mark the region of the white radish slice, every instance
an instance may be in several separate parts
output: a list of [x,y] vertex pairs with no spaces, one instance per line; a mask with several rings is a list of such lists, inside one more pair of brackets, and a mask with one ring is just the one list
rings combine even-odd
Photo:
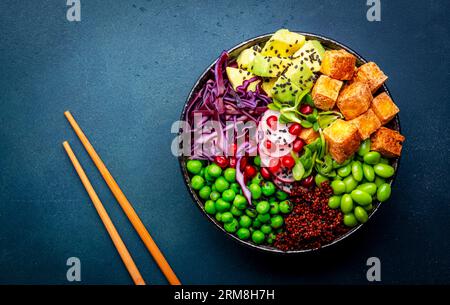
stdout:
[[289,169],[285,167],[280,167],[280,169],[273,175],[281,182],[287,183],[291,183],[295,182],[295,180],[293,176],[292,170]]
[[261,161],[261,167],[269,167],[271,163],[271,161],[277,159],[272,157],[271,157],[265,153],[263,151],[259,150],[259,154]]
[[274,179],[273,180],[274,184],[281,190],[289,194],[291,194],[293,186],[293,184],[291,183],[285,183],[281,181],[276,178]]
[[292,143],[287,145],[277,145],[273,143],[272,142],[272,146],[269,150],[266,146],[266,140],[263,141],[263,142],[259,144],[259,147],[260,151],[273,158],[279,158],[288,155],[292,150],[293,145]]
[[[259,123],[258,128],[264,132],[264,137],[269,138],[272,142],[276,142],[280,144],[286,145],[296,140],[296,136],[289,133],[289,128],[291,124],[279,123],[280,112],[269,110],[265,112],[265,113]],[[267,118],[273,115],[277,117],[277,123],[276,130],[270,128],[267,123]]]

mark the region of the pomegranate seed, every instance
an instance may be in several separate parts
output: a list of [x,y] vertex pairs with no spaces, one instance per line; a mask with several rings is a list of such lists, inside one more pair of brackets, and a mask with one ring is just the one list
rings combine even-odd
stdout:
[[311,175],[301,181],[302,186],[306,187],[308,187],[306,188],[311,187],[314,182],[314,177]]
[[248,162],[246,157],[242,157],[241,161],[240,162],[240,170],[243,171],[247,165]]
[[301,125],[297,123],[293,123],[289,128],[289,133],[291,133],[293,135],[298,136],[302,130],[302,129]]
[[302,151],[303,148],[305,144],[302,139],[298,138],[294,141],[293,146],[293,150],[294,152],[298,152]]
[[300,112],[303,114],[308,115],[312,113],[313,113],[313,108],[309,105],[302,105],[300,108]]
[[270,179],[271,175],[270,171],[266,168],[264,167],[262,168],[261,168],[260,172],[262,177],[265,179]]
[[269,116],[266,121],[268,126],[273,130],[276,130],[277,126],[277,122],[278,120],[276,116],[272,115],[273,116]]
[[229,160],[229,166],[233,168],[237,167],[236,166],[237,161],[235,157],[230,157]]
[[270,140],[266,140],[265,147],[266,145],[266,148],[270,150],[272,147],[272,142]]
[[222,156],[216,156],[214,161],[218,166],[222,168],[226,168],[228,165],[228,159],[226,157]]
[[289,169],[293,168],[295,164],[295,161],[291,156],[287,155],[288,156],[283,156],[281,159],[281,161],[282,165],[288,168]]
[[280,164],[280,160],[278,159],[273,159],[271,160],[270,160],[269,164],[269,168],[270,172],[275,173],[279,170],[281,165]]
[[249,178],[253,178],[257,173],[257,171],[253,166],[249,165],[248,164],[245,168],[245,172],[244,170],[245,176],[247,176]]

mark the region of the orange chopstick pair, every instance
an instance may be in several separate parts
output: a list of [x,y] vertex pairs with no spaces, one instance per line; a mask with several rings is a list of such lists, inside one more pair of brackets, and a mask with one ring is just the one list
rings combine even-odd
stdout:
[[[171,285],[181,285],[179,280],[152,238],[132,206],[107,168],[69,111],[66,111],[64,114],[104,179],[113,194],[154,259],[165,276]],[[111,221],[82,168],[75,156],[68,143],[64,141],[63,145],[91,199],[123,261],[132,278],[136,284],[145,284],[145,283],[121,238]]]

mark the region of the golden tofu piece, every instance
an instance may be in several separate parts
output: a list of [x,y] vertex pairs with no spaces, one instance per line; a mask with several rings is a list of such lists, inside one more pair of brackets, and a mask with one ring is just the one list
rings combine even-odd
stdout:
[[357,127],[360,136],[362,140],[369,138],[371,134],[381,127],[381,123],[380,121],[374,112],[370,109],[368,111],[354,119],[350,121],[353,124]]
[[329,76],[335,79],[342,80],[351,80],[353,77],[355,71],[356,57],[344,50],[326,50],[323,56],[320,72]]
[[368,62],[358,68],[356,72],[354,77],[354,81],[359,81],[368,83],[372,93],[375,93],[383,84],[388,78],[378,66],[373,62]]
[[338,119],[323,131],[326,141],[328,145],[329,152],[334,159],[339,163],[342,163],[358,150],[361,139],[357,127],[353,124],[347,121],[342,120]]
[[300,134],[299,135],[300,138],[308,144],[309,144],[315,141],[320,135],[319,133],[313,130],[313,128],[303,128]]
[[330,76],[322,75],[317,79],[312,91],[312,96],[315,106],[320,109],[325,110],[329,110],[333,108],[335,104],[339,94],[341,88],[344,82],[328,77]]
[[377,151],[386,157],[400,157],[402,149],[402,144],[406,138],[395,130],[389,129],[385,127],[381,127],[379,130],[374,133],[371,137],[371,150]]
[[369,86],[363,82],[354,82],[343,89],[340,94],[337,101],[337,105],[341,112],[348,121],[357,117],[368,110],[373,99]]
[[373,99],[371,108],[378,117],[381,122],[382,126],[383,125],[389,122],[399,111],[399,109],[392,100],[387,93],[383,92],[377,96]]

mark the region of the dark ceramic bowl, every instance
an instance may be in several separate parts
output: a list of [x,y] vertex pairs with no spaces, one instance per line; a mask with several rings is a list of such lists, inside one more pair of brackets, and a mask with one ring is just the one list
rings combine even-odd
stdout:
[[[189,186],[189,176],[186,167],[187,157],[179,157],[181,171],[190,194],[204,215],[219,229],[229,237],[233,239],[239,243],[249,247],[263,251],[284,254],[293,254],[310,252],[325,248],[340,242],[360,229],[364,224],[360,224],[331,242],[319,248],[313,249],[286,251],[282,251],[274,247],[266,245],[257,245],[248,241],[241,240],[234,235],[225,231],[221,224],[213,217],[205,212],[202,200],[193,189]],[[317,40],[321,42],[325,49],[344,49],[357,57],[357,67],[367,62],[363,57],[353,50],[343,44],[326,37],[310,33],[296,32],[305,36],[309,40]],[[265,34],[245,41],[237,45],[229,50],[230,58],[236,58],[240,52],[254,45],[263,45],[269,39],[272,34]],[[196,92],[204,85],[208,77],[208,73],[215,64],[217,59],[211,65],[206,68],[191,90],[183,108],[181,115],[181,120],[184,121],[186,117],[186,106],[193,97]],[[400,132],[400,123],[398,115],[386,126],[392,129],[396,130]],[[395,169],[395,174],[398,170],[399,164],[399,158],[391,160],[391,164]],[[375,95],[385,91],[392,99],[392,97],[386,85],[383,85]],[[380,206],[379,202],[374,202],[374,210],[369,214],[369,219],[374,215]],[[395,178],[396,174],[388,182],[392,185]]]

